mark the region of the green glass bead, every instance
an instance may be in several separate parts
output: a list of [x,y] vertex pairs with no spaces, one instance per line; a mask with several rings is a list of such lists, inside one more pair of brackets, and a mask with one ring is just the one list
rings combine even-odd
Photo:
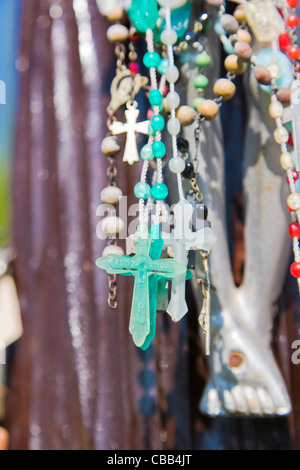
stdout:
[[151,189],[151,194],[155,200],[162,200],[166,198],[168,194],[168,190],[167,186],[163,183],[157,183],[153,185]]
[[134,190],[135,196],[140,199],[146,199],[149,197],[150,193],[150,187],[148,183],[140,182],[135,185]]
[[166,148],[164,143],[160,141],[156,141],[153,143],[152,150],[154,157],[159,158],[163,158],[166,153]]
[[165,126],[165,122],[164,118],[160,115],[154,115],[151,120],[151,125],[152,129],[156,132],[158,131],[162,131],[163,130]]
[[145,144],[141,150],[141,158],[148,161],[152,160],[154,156],[152,150],[152,146],[148,144]]
[[153,52],[146,52],[146,53],[143,58],[143,62],[146,67],[149,68],[153,68],[151,67],[157,68],[159,65],[161,61],[161,58],[159,54],[155,51]]
[[205,98],[203,97],[198,97],[194,99],[193,103],[193,107],[196,111],[198,107],[204,100],[205,102]]
[[138,32],[142,33],[146,33],[146,30],[149,28],[153,30],[155,28],[158,18],[159,18],[157,0],[132,0],[130,6],[128,10],[129,17],[134,26]]
[[193,82],[194,85],[196,89],[201,88],[203,89],[206,88],[209,82],[208,78],[204,75],[200,74],[201,75],[196,76]]
[[196,56],[195,61],[196,65],[200,67],[205,67],[211,64],[211,58],[207,52],[205,51],[202,52]]
[[165,74],[166,71],[169,66],[169,60],[167,58],[163,58],[160,63],[157,69],[160,74]]
[[157,89],[154,89],[149,92],[149,101],[151,105],[151,106],[155,106],[155,105],[159,106],[161,105],[163,100],[161,92]]

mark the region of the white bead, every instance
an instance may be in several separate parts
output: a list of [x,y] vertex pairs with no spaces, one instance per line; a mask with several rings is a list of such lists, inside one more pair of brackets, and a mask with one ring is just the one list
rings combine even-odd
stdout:
[[113,216],[109,216],[102,221],[102,229],[104,234],[108,236],[116,235],[120,233],[124,227],[124,223],[119,217]]
[[178,8],[185,4],[188,1],[186,0],[158,0],[158,4],[163,7],[169,7],[172,9]]
[[121,256],[124,255],[124,251],[123,251],[122,247],[115,245],[107,245],[109,246],[105,247],[102,253],[103,258],[104,257],[108,255],[117,255]]
[[171,29],[165,29],[161,34],[161,42],[167,45],[169,44],[174,45],[177,41],[177,34],[175,30]]
[[176,118],[170,118],[168,121],[167,126],[168,132],[172,135],[178,135],[180,131],[181,125],[180,126],[180,121]]
[[170,109],[177,109],[180,104],[180,97],[178,93],[174,91],[172,91],[167,94],[166,99],[168,105]]
[[286,170],[290,168],[292,169],[294,165],[294,162],[292,154],[289,152],[285,152],[280,155],[280,163],[282,167],[282,168]]
[[113,186],[108,186],[103,189],[100,194],[100,198],[102,203],[115,205],[119,203],[119,199],[120,199],[122,195],[122,191],[120,188]]
[[171,172],[177,174],[177,173],[181,173],[185,168],[185,163],[183,159],[181,158],[172,158],[169,162],[169,168]]
[[274,101],[276,102],[272,102],[269,106],[269,113],[271,117],[275,119],[275,118],[282,117],[283,113],[283,108],[282,104],[278,101]]
[[274,137],[275,141],[279,144],[286,143],[288,140],[289,136],[288,132],[286,128],[282,126],[283,127],[278,127],[274,132]]
[[292,210],[296,210],[300,209],[300,193],[294,192],[289,195],[287,199],[287,203],[290,209],[291,208]]
[[166,73],[166,78],[169,83],[174,83],[178,80],[179,76],[179,72],[178,68],[174,65],[171,65],[167,68]]

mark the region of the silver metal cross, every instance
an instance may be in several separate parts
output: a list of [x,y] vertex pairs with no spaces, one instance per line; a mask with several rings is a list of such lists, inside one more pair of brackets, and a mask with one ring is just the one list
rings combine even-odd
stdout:
[[150,121],[144,121],[137,123],[137,119],[139,115],[139,111],[136,106],[137,106],[136,102],[133,104],[128,106],[128,109],[125,111],[126,123],[115,121],[109,126],[109,128],[113,135],[116,135],[127,132],[127,137],[124,151],[123,160],[124,162],[128,162],[130,165],[139,160],[136,138],[136,133],[141,133],[147,135]]
[[300,80],[296,80],[292,82],[291,93],[291,105],[284,110],[282,121],[283,123],[292,122],[293,144],[294,144],[295,160],[296,170],[300,172]]

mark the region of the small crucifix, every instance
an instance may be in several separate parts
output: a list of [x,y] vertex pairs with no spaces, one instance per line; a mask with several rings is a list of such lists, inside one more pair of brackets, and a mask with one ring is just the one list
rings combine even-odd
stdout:
[[[175,227],[172,231],[169,237],[163,237],[165,244],[173,249],[174,255],[174,259],[187,267],[188,259],[188,254],[189,250],[193,250],[200,249],[209,251],[216,241],[216,238],[209,226],[193,232],[190,227],[191,220],[193,216],[194,207],[184,199],[174,206]],[[170,302],[167,311],[174,321],[178,321],[187,313],[188,309],[185,298],[186,273],[183,274],[174,279],[172,283],[171,296]]]
[[293,144],[294,144],[295,160],[296,169],[299,173],[300,169],[300,80],[296,80],[292,82],[291,93],[291,105],[284,110],[282,121],[284,124],[288,122],[292,122]]
[[150,332],[150,313],[149,290],[149,277],[154,274],[160,277],[164,277],[170,279],[177,277],[186,271],[186,267],[182,265],[174,260],[167,259],[153,260],[149,255],[152,239],[149,233],[144,229],[139,227],[135,239],[135,254],[133,257],[125,256],[109,255],[96,260],[96,265],[100,268],[104,269],[110,274],[117,274],[130,275],[135,277],[132,306],[131,310],[129,330],[133,337],[134,343],[139,347],[143,346],[147,337]]
[[121,122],[117,121],[113,121],[109,128],[113,135],[117,135],[123,133],[127,133],[127,135],[123,158],[123,162],[128,162],[130,165],[139,160],[136,138],[136,133],[148,134],[149,125],[150,121],[143,121],[137,123],[137,119],[139,115],[139,111],[137,108],[137,104],[138,103],[134,102],[126,107],[129,108],[125,111],[126,123]]

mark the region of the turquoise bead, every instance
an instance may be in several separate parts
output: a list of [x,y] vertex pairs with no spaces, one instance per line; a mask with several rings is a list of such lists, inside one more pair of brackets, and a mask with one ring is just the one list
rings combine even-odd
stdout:
[[145,144],[141,150],[141,158],[148,161],[152,160],[154,156],[153,154],[151,145],[147,144],[146,145]]
[[225,37],[222,40],[223,48],[227,55],[232,54],[236,51],[235,50],[234,47],[231,42],[229,38]]
[[144,55],[143,60],[144,65],[148,68],[153,68],[151,67],[157,68],[159,65],[161,61],[161,59],[160,55],[156,52],[155,51],[153,52],[148,52]]
[[157,89],[154,89],[149,92],[149,101],[151,105],[152,106],[156,106],[154,105],[160,106],[163,100],[161,92]]
[[151,121],[151,125],[152,129],[156,132],[158,131],[162,131],[163,130],[165,126],[165,122],[164,118],[160,115],[156,115],[152,117]]
[[203,75],[199,74],[201,75],[196,76],[193,82],[194,86],[197,88],[202,88],[202,89],[206,88],[209,82],[208,78],[204,75]]
[[132,0],[130,6],[128,10],[129,17],[134,26],[138,32],[142,33],[146,33],[146,30],[149,28],[153,30],[155,28],[158,18],[159,18],[157,0]]
[[160,63],[157,69],[158,71],[161,75],[165,74],[167,69],[169,65],[169,60],[167,58],[163,58]]
[[167,186],[163,183],[157,183],[153,185],[151,189],[151,194],[155,200],[162,200],[166,198],[168,194],[168,190]]
[[140,182],[135,185],[134,190],[135,196],[140,199],[147,199],[149,196],[151,191],[148,183],[147,183]]
[[[174,29],[176,33],[178,38],[183,38],[185,35],[188,29],[190,21],[192,6],[192,2],[187,1],[184,5],[178,8],[171,9],[171,25],[172,29]],[[164,30],[166,26],[166,22],[164,18],[161,23],[161,30],[160,32]],[[155,35],[157,38],[156,30]]]
[[195,59],[195,62],[197,66],[201,67],[205,67],[211,64],[211,58],[207,52],[205,51],[203,51],[203,52],[197,55]]
[[153,143],[152,150],[154,157],[159,158],[163,158],[166,153],[166,148],[164,143],[160,141],[156,141]]

